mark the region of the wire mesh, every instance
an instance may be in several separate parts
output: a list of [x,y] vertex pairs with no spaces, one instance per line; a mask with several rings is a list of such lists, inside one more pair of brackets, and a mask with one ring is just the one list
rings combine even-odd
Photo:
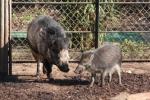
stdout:
[[[33,58],[26,40],[26,32],[28,24],[35,17],[41,15],[47,15],[52,17],[62,25],[66,31],[71,40],[70,47],[70,52],[71,60],[75,60],[81,51],[92,49],[94,48],[94,33],[95,27],[94,29],[95,21],[95,0],[13,0],[12,5],[12,53],[13,61],[19,61],[34,60]],[[100,11],[99,30],[99,45],[105,41],[116,42],[120,42],[122,50],[124,59],[150,59],[150,5],[149,0],[100,0],[99,11]]]
[[119,42],[120,43],[122,48],[123,54],[124,59],[131,59],[129,60],[138,59],[150,59],[150,2],[143,0],[123,0],[127,2],[113,2],[115,3],[109,2],[105,3],[107,2],[100,3],[100,27],[100,32],[101,32],[99,40],[100,40],[100,44],[101,43],[105,41],[115,42]]

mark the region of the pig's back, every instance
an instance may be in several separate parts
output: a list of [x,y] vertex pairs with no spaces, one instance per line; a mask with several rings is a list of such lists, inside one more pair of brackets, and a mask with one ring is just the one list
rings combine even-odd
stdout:
[[114,66],[115,64],[119,64],[120,66],[122,58],[121,52],[121,48],[120,50],[119,46],[111,44],[107,44],[105,45],[104,45],[96,50],[95,49],[94,56],[92,61],[92,65],[93,63],[96,69],[101,69],[110,68]]

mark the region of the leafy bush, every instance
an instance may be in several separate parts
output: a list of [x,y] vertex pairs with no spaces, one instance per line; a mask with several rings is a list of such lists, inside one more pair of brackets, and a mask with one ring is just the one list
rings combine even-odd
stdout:
[[142,42],[130,41],[132,40],[125,39],[125,41],[121,43],[121,45],[124,57],[127,58],[133,59],[138,58],[143,58],[143,56],[145,52],[144,51],[146,46],[147,48],[147,45]]

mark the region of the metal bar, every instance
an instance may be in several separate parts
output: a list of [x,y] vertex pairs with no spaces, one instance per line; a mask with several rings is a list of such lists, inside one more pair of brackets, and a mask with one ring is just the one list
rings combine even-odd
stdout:
[[[64,31],[67,33],[91,33],[93,31]],[[14,32],[19,32],[17,33],[22,32],[28,33],[26,32],[28,31],[11,31]]]
[[[36,61],[34,60],[30,60],[32,61],[12,61],[12,63],[36,63]],[[80,62],[76,60],[72,61],[74,60],[68,62],[71,63],[75,63]]]
[[92,31],[64,31],[67,33],[92,33]]
[[11,29],[12,25],[11,27],[12,23],[11,24],[12,20],[12,16],[11,18],[12,10],[12,0],[9,0],[9,53],[8,51],[9,55],[8,53],[9,57],[9,75],[12,75],[12,51],[11,38]]
[[100,2],[100,4],[150,4],[150,2]]
[[122,32],[125,33],[129,32],[138,33],[150,33],[150,31],[99,31],[99,33],[118,33]]
[[82,51],[84,47],[83,42],[84,44],[83,40],[84,42],[83,37],[84,37],[82,33],[81,35],[81,43],[80,41],[81,45],[81,49]]
[[150,62],[150,59],[123,59],[122,63],[123,62]]
[[35,59],[34,61],[32,60],[28,61],[12,61],[12,63],[36,63]]
[[94,2],[12,2],[12,4],[94,4]]
[[[117,33],[122,32],[126,33],[127,32],[140,33],[150,33],[150,31],[99,31],[99,33],[110,33],[108,32],[113,33]],[[91,31],[64,31],[67,33],[94,33]],[[11,32],[18,33],[22,32],[27,33],[27,31],[13,31]]]
[[[123,63],[127,62],[129,63],[132,62],[130,63],[135,62],[150,62],[150,59],[131,59],[133,60],[129,59],[123,59],[122,61]],[[28,61],[14,61],[11,63],[36,63],[36,61],[35,60],[32,60]],[[73,60],[69,61],[69,63],[78,63],[80,61],[78,60]]]
[[95,0],[96,3],[95,4],[96,9],[95,10],[96,17],[95,20],[95,48],[98,48],[98,41],[99,27],[99,0]]
[[[94,4],[94,2],[12,2],[12,4]],[[99,2],[99,4],[150,4],[150,2]]]

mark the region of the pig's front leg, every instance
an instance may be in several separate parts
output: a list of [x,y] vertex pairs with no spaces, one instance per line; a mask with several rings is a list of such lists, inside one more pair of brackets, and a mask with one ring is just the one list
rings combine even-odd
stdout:
[[92,73],[91,78],[90,88],[91,87],[93,87],[94,81],[95,83],[96,73]]

